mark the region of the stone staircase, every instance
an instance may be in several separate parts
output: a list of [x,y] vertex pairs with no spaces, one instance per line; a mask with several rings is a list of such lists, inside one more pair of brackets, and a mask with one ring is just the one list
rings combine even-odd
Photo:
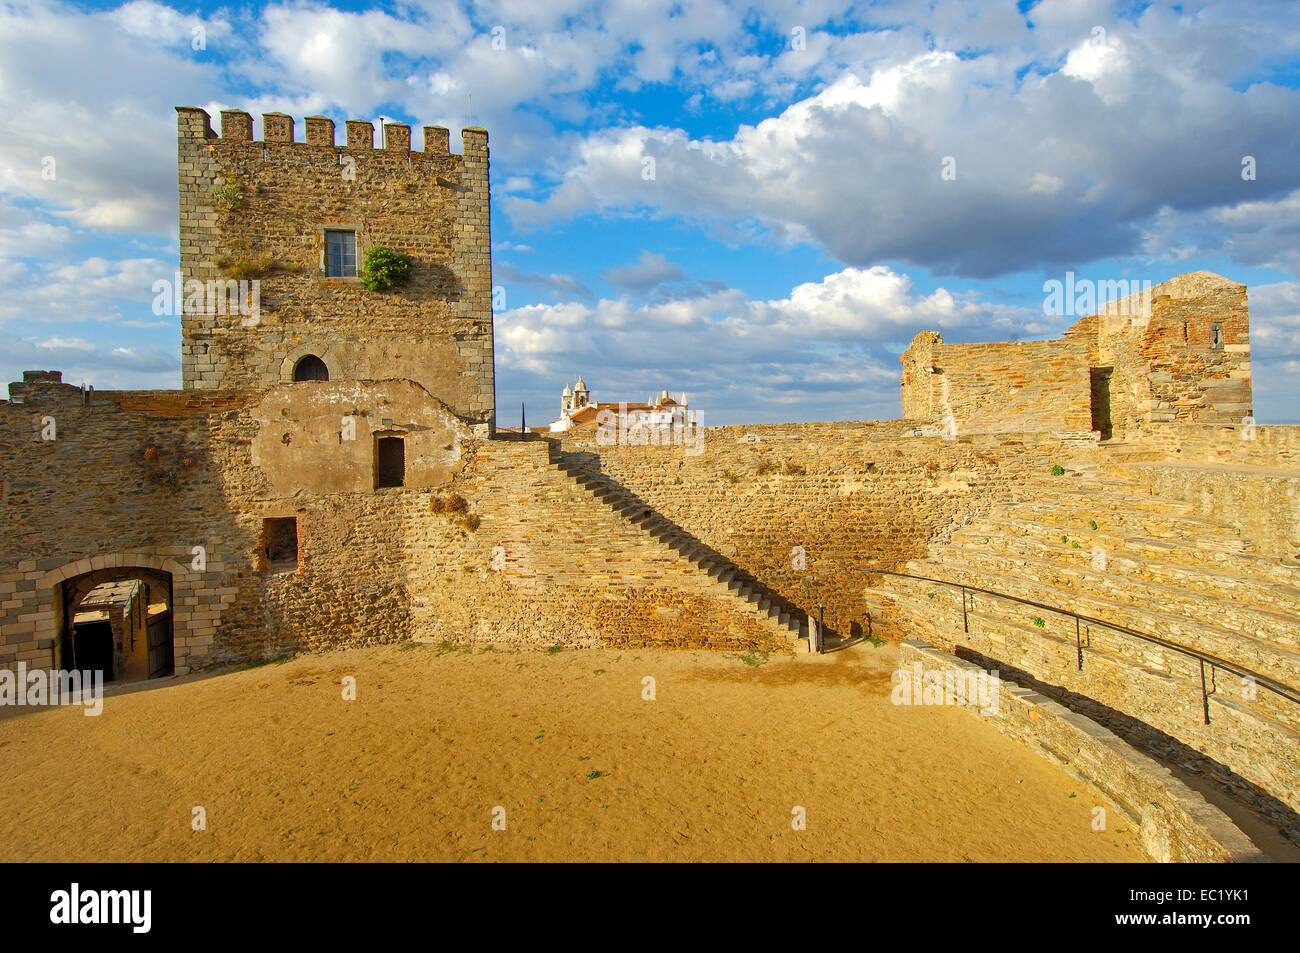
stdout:
[[775,634],[789,641],[796,651],[809,652],[808,623],[806,612],[765,586],[751,575],[655,510],[629,490],[606,475],[576,462],[563,452],[554,441],[548,441],[550,465],[621,518],[639,529],[649,538],[694,566],[703,578],[711,581],[711,591],[754,616]]
[[[900,572],[1012,596],[1123,626],[1221,659],[1294,688],[1300,687],[1300,563],[1259,554],[1254,543],[1227,523],[1201,515],[1192,503],[1151,494],[1136,471],[1119,463],[1077,468],[1066,476],[1036,478],[981,515],[936,537],[927,556],[896,568]],[[1205,726],[1199,661],[1176,651],[1076,621],[1072,617],[983,594],[924,581],[883,575],[870,576],[866,597],[876,628],[896,637],[918,639],[983,657],[991,666],[1018,671],[1043,684],[1096,701],[1206,755],[1294,808],[1300,808],[1300,706],[1260,686],[1253,693],[1236,674],[1207,665],[1210,724]]]

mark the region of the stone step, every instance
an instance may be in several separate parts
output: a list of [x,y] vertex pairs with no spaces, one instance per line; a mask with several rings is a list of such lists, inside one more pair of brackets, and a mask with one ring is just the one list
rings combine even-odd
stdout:
[[[960,604],[949,606],[930,600],[921,593],[893,590],[877,589],[878,597],[892,601],[901,611],[909,616],[915,627],[912,631],[948,643],[966,645],[971,643],[970,634],[983,635],[998,647],[1006,647],[1009,633],[1031,644],[1049,643],[1057,654],[1056,668],[1070,668],[1076,666],[1077,646],[1073,633],[1059,634],[1004,614],[968,606],[964,624]],[[1169,668],[1140,659],[1128,658],[1094,642],[1085,651],[1085,667],[1092,656],[1104,657],[1118,664],[1164,678],[1173,678]],[[1033,672],[1032,668],[1019,664],[1023,661],[1013,655],[1003,656],[977,645],[971,645],[989,656]]]
[[[1216,621],[1203,620],[1165,611],[1163,602],[1156,602],[1161,608],[1115,601],[1093,591],[1072,590],[1034,577],[1034,570],[1020,562],[1004,565],[975,561],[972,553],[961,553],[928,565],[910,563],[907,571],[974,586],[1042,603],[1066,611],[1073,611],[1215,655],[1270,676],[1288,685],[1300,687],[1300,655],[1293,635],[1289,642],[1279,642],[1227,628]],[[1049,613],[1013,603],[1006,603],[1028,619],[1038,615],[1046,620]],[[978,601],[1002,601],[978,594],[971,594]],[[949,598],[960,604],[960,595],[953,591]]]
[[1261,581],[1300,587],[1300,563],[1261,555],[1248,551],[1251,541],[1233,537],[1195,536],[1191,546],[1185,533],[1173,538],[1157,538],[1140,533],[1130,534],[1104,526],[1095,531],[1091,527],[1024,519],[1021,513],[1013,511],[994,523],[987,519],[975,521],[959,529],[978,532],[984,529],[1028,536],[1047,541],[1058,541],[1062,535],[1090,551],[1093,545],[1101,545],[1108,550],[1149,558],[1158,557],[1162,562],[1196,568],[1208,568]]
[[[1130,679],[1144,677],[1149,685],[1177,684],[1185,703],[1200,715],[1200,664],[1176,652],[1096,630],[1085,637],[1083,674],[1078,673],[1076,638],[1072,621],[1040,613],[1045,625],[1040,628],[1016,613],[1030,608],[999,600],[967,607],[966,619],[970,632],[964,631],[960,600],[946,605],[904,585],[898,591],[881,587],[875,591],[877,598],[892,600],[905,617],[908,637],[938,639],[941,644],[962,644],[1054,684],[1063,685],[1095,698],[1107,693],[1095,684],[1090,691],[1087,684],[1097,677],[1098,662],[1107,663],[1120,681],[1109,688],[1125,701],[1123,710],[1151,724],[1159,724],[1158,711],[1142,710],[1141,699]],[[1261,686],[1249,703],[1239,698],[1238,679],[1225,671],[1211,677],[1212,696],[1223,702],[1239,702],[1239,707],[1300,741],[1300,707]]]
[[[1114,551],[1132,545],[1136,555],[1140,548],[1163,549],[1175,561],[1191,566],[1231,563],[1238,556],[1256,556],[1254,542],[1236,535],[1233,531],[1186,525],[1176,532],[1139,521],[1117,521],[1121,525],[1106,525],[1098,521],[1098,529],[1093,530],[1090,524],[1055,522],[1043,517],[1027,518],[1024,512],[1017,510],[973,521],[959,528],[956,532],[968,531],[973,534],[988,532],[1025,536],[1049,542],[1089,551],[1096,545]],[[1280,574],[1271,572],[1271,577],[1279,580],[1300,579],[1300,564],[1289,565],[1284,561],[1273,560],[1281,567]],[[1251,571],[1260,567],[1258,561],[1242,560],[1234,571]],[[1140,546],[1129,541],[1143,541]]]
[[1159,606],[1173,616],[1216,626],[1233,633],[1265,640],[1284,647],[1300,647],[1295,634],[1300,630],[1300,615],[1294,611],[1294,592],[1288,596],[1283,588],[1267,596],[1275,601],[1264,603],[1265,593],[1257,589],[1260,602],[1251,601],[1251,591],[1243,583],[1234,590],[1227,581],[1222,588],[1198,589],[1190,578],[1164,580],[1152,578],[1153,573],[1142,561],[1122,557],[1108,560],[1105,572],[1093,569],[1090,560],[1078,559],[1074,565],[1025,553],[1026,547],[1015,542],[1006,550],[996,549],[992,538],[984,548],[949,549],[938,555],[938,562],[1030,578],[1075,597],[1098,597],[1120,603]]
[[[966,527],[953,534],[948,546],[965,550],[986,551],[1035,559],[1127,579],[1134,578],[1186,591],[1197,596],[1217,600],[1230,599],[1240,604],[1284,617],[1277,620],[1277,624],[1300,630],[1300,587],[1241,573],[1224,572],[1208,560],[1196,558],[1205,551],[1147,540],[1123,540],[1119,546],[1101,542],[1099,537],[1081,538],[1077,550],[1057,537],[1045,541],[1040,538]],[[1101,546],[1104,569],[1095,569],[1094,546]]]
[[[1103,504],[1093,505],[1073,503],[1065,504],[1048,500],[1029,500],[997,506],[983,518],[983,522],[1005,526],[1009,521],[1018,520],[1054,528],[1060,533],[1075,535],[1090,533],[1107,533],[1118,536],[1144,536],[1177,540],[1190,535],[1234,536],[1236,531],[1220,523],[1194,514],[1153,513],[1146,510],[1121,508]],[[1097,522],[1097,530],[1092,529],[1092,522]]]
[[1053,509],[1067,510],[1071,508],[1077,510],[1090,509],[1095,512],[1082,516],[1085,520],[1090,517],[1097,518],[1097,512],[1143,513],[1168,516],[1192,516],[1196,509],[1191,503],[1135,493],[1127,493],[1103,489],[1091,490],[1080,488],[1061,488],[1034,483],[1016,490],[1017,502],[1023,505],[1037,505]]

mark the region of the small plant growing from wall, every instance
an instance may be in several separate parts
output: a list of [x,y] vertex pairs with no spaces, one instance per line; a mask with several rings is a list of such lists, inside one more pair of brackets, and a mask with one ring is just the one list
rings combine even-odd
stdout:
[[1053,465],[1050,471],[1051,475],[1056,476],[1060,476],[1064,474],[1065,470],[1062,466],[1058,465]]
[[466,500],[459,495],[454,493],[443,496],[435,496],[430,499],[429,506],[430,513],[440,513],[446,515],[470,532],[474,532],[479,528],[481,521],[479,516],[468,512],[469,506]]
[[468,502],[458,494],[453,493],[443,496],[436,496],[431,498],[429,506],[430,512],[460,514],[468,511]]
[[364,256],[362,273],[359,277],[360,284],[368,290],[376,292],[388,291],[407,282],[409,278],[412,260],[410,256],[382,245],[376,245],[368,249]]
[[1089,520],[1089,528],[1095,531],[1099,529],[1099,525],[1096,520]]
[[1041,617],[1034,617],[1032,620],[1033,625],[1041,629],[1045,627],[1045,620]]
[[211,193],[215,207],[228,213],[244,207],[244,192],[242,183],[235,179],[228,179],[220,185],[214,187]]
[[269,256],[252,258],[232,258],[224,256],[220,256],[213,260],[225,277],[238,280],[244,280],[260,278],[272,271],[276,266],[275,260]]

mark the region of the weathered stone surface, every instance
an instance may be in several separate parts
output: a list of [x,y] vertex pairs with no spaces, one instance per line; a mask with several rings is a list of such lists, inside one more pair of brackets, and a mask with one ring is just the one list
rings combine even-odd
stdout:
[[[308,116],[306,143],[291,142],[293,119],[272,114],[265,119],[268,142],[252,142],[251,116],[239,110],[223,112],[223,136],[215,139],[203,110],[178,109],[178,133],[181,272],[183,282],[228,280],[239,266],[259,268],[261,309],[256,325],[241,314],[213,314],[187,307],[183,320],[182,369],[186,389],[255,388],[292,380],[295,362],[308,354],[323,358],[336,376],[358,379],[406,378],[417,381],[470,425],[494,423],[494,363],[492,332],[487,133],[480,129],[465,130],[466,154],[452,156],[437,135],[424,153],[411,153],[409,127],[389,123],[387,149],[374,149],[372,124],[349,120],[347,147],[335,147],[332,121]],[[368,292],[353,278],[325,278],[324,228],[355,228],[358,259],[373,245],[384,245],[413,256],[410,282],[388,292]],[[226,201],[213,191],[226,188]]]

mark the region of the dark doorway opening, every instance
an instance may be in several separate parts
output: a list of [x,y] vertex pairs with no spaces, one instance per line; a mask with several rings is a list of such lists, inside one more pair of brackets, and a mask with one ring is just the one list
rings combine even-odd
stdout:
[[376,488],[404,486],[405,457],[404,440],[401,436],[381,436],[376,438]]
[[173,595],[171,574],[161,570],[122,567],[93,571],[64,581],[61,585],[61,627],[56,649],[59,670],[100,671],[105,682],[133,681],[169,675],[174,671]]
[[1100,440],[1110,440],[1113,434],[1113,427],[1111,411],[1111,379],[1114,367],[1090,368],[1091,398],[1091,410],[1092,430],[1100,432]]
[[73,623],[73,637],[78,669],[82,670],[103,671],[105,681],[115,680],[114,633],[111,625],[107,620],[94,622]]
[[298,538],[296,517],[277,517],[264,519],[262,543],[263,551],[269,567],[278,569],[289,568],[296,568],[298,559]]
[[329,381],[329,375],[328,368],[322,359],[314,355],[306,355],[298,361],[294,368],[293,376],[294,382],[315,381]]

